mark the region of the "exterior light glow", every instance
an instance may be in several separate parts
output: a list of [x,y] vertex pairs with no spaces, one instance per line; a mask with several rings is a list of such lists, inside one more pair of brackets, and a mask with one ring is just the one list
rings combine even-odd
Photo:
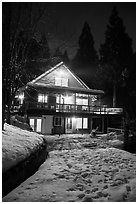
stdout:
[[63,95],[64,100],[64,104],[73,104],[73,97],[68,95],[64,96]]
[[65,104],[69,104],[70,100],[70,97],[68,96],[64,96],[64,100]]
[[19,99],[22,100],[24,99],[24,93],[19,95]]
[[72,120],[73,123],[74,121],[75,123],[76,119],[73,115]]
[[24,97],[24,93],[22,94],[20,94],[18,98],[20,99],[20,104],[23,104]]
[[48,96],[43,94],[39,94],[38,97],[38,102],[47,103],[48,97]]
[[63,70],[59,70],[58,73],[59,76],[64,76],[64,74],[65,74]]

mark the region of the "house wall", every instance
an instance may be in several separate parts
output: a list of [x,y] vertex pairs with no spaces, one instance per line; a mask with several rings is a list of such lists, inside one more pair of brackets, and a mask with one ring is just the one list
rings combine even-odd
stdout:
[[[29,117],[29,121],[31,126],[33,130],[33,131],[38,132],[44,134],[49,134],[49,135],[53,134],[57,134],[74,133],[90,133],[91,129],[91,125],[90,123],[91,119],[87,117],[85,117],[85,119],[87,118],[87,127],[83,127],[83,124],[84,118],[81,117],[65,117],[49,115],[42,115],[42,117]],[[56,117],[57,118],[61,118],[61,124],[57,125],[55,122]],[[67,126],[67,120],[71,120],[71,128],[68,129]],[[82,121],[81,126],[77,127],[77,123],[78,121]],[[38,126],[39,124],[39,128]]]

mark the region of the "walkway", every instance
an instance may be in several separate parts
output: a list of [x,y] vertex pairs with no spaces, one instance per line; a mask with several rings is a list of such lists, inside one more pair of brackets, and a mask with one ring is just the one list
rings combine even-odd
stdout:
[[88,202],[116,202],[135,201],[136,197],[136,158],[133,154],[113,148],[107,148],[110,146],[105,136],[97,138],[90,138],[89,135],[63,135],[61,136],[45,136],[46,140],[48,141],[49,157],[43,164],[35,174],[6,196],[2,201],[19,202]]

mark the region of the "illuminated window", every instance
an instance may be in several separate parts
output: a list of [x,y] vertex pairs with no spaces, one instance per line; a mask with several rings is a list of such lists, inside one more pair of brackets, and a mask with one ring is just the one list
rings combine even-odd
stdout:
[[57,86],[61,86],[68,87],[68,79],[65,78],[55,77],[55,85]]
[[37,119],[37,132],[41,132],[41,119]]
[[88,128],[88,118],[83,118],[83,128],[86,129]]
[[47,103],[48,99],[48,96],[43,94],[39,94],[38,97],[38,102]]
[[56,103],[61,104],[65,103],[64,102],[64,99],[62,95],[57,95],[56,98]]
[[76,93],[76,96],[82,98],[88,98],[88,96],[89,95],[85,94]]
[[82,127],[82,118],[76,118],[76,127],[77,129],[81,129]]
[[34,132],[34,119],[30,119],[30,125]]
[[76,128],[79,129],[87,129],[88,127],[88,118],[76,118]]
[[61,117],[55,117],[54,120],[54,125],[57,126],[61,126]]
[[76,98],[76,104],[79,105],[88,105],[88,99],[82,98]]

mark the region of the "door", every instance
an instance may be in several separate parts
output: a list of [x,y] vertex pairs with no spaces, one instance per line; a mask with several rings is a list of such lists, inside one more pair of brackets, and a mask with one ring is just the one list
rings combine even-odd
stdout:
[[73,118],[66,118],[66,133],[73,133],[72,119]]
[[51,134],[52,133],[53,123],[53,116],[49,115],[43,115],[42,118],[42,134]]

